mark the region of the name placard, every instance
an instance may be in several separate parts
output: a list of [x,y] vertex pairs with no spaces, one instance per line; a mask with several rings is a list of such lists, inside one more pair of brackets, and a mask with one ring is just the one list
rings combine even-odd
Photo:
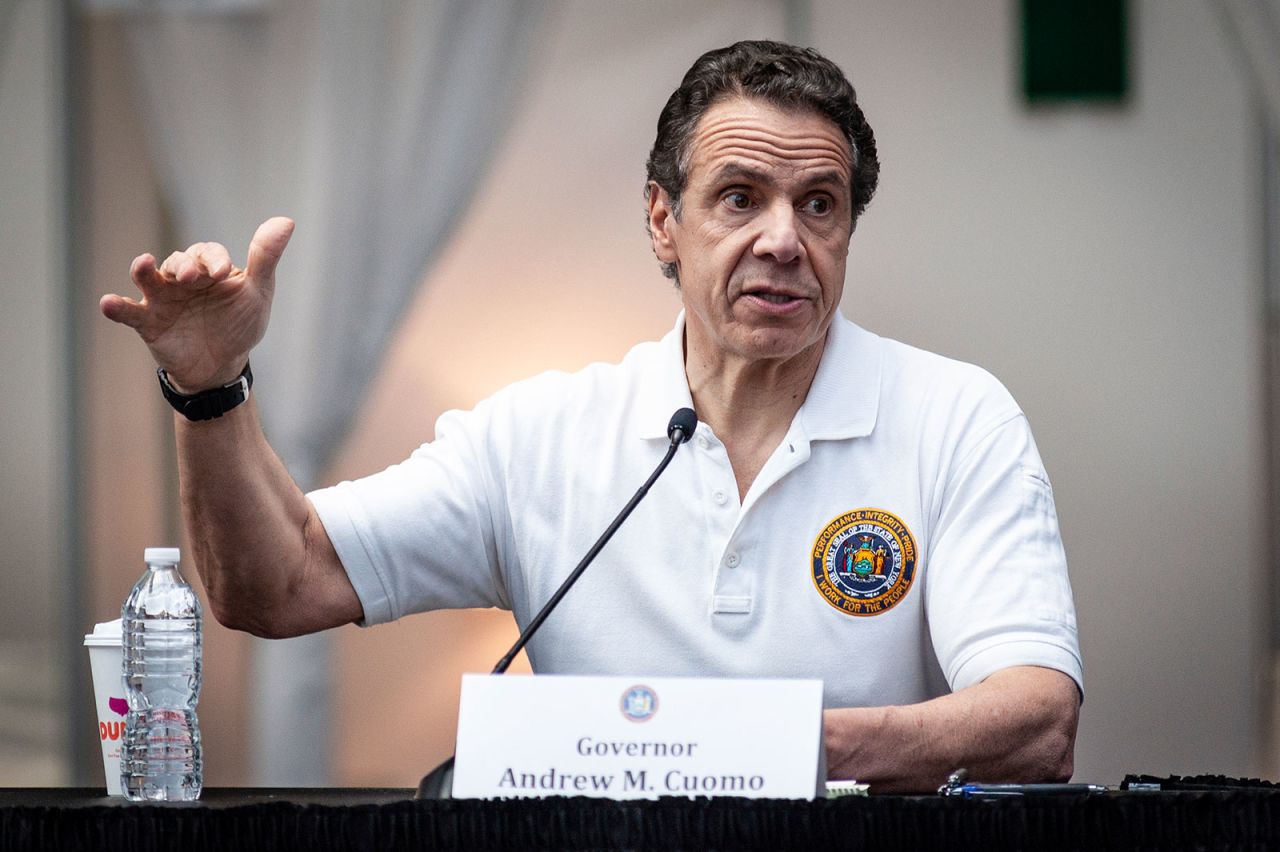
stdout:
[[822,725],[822,682],[817,680],[792,680],[481,675],[463,676],[453,784],[454,798],[506,798],[560,795],[625,799],[670,796],[718,796],[812,799],[825,780],[819,778]]

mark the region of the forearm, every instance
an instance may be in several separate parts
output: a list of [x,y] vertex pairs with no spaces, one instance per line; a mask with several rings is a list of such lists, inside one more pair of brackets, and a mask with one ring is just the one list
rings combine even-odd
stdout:
[[[182,511],[196,566],[204,584],[215,617],[226,626],[269,637],[295,635],[359,619],[361,610],[349,608],[354,596],[316,594],[324,583],[333,583],[337,558],[311,505],[268,444],[261,427],[253,394],[246,402],[217,419],[195,423],[175,414],[175,424]],[[335,599],[345,605],[335,608],[328,604]]]
[[[213,614],[222,624],[264,636],[281,637],[316,631],[362,618],[362,606],[315,511],[267,443],[259,421],[255,397],[211,420],[195,422],[174,415],[183,517],[197,569],[205,585]],[[109,293],[99,304],[104,316],[136,330],[177,395],[187,396],[228,384],[244,367],[248,356],[265,334],[275,285],[275,271],[295,226],[287,217],[274,217],[259,225],[250,243],[245,268],[235,266],[225,246],[208,241],[171,254],[160,266],[149,252],[135,257],[129,276],[144,296],[141,301]]]
[[831,709],[824,714],[825,738],[830,778],[853,778],[871,785],[875,792],[934,792],[956,768],[968,768],[970,778],[988,782],[1036,782],[1065,780],[1071,777],[1079,698],[1075,682],[1061,672],[1035,667],[1020,667],[1001,671],[975,686],[920,704],[888,707]]

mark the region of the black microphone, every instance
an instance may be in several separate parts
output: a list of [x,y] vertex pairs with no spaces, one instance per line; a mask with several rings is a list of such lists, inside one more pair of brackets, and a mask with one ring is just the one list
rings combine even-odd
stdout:
[[673,447],[690,440],[697,426],[698,422],[695,412],[689,408],[681,408],[672,415],[667,429],[667,433]]
[[518,653],[524,647],[541,625],[636,506],[646,495],[653,484],[669,464],[679,446],[691,437],[697,425],[697,419],[693,409],[683,408],[672,414],[667,431],[670,445],[664,457],[652,474],[625,506],[558,589],[529,624],[503,658],[498,661],[490,674],[501,674],[505,672]]
[[[517,640],[491,671],[492,675],[502,675],[550,614],[642,499],[669,464],[678,448],[692,437],[698,422],[695,412],[689,408],[681,408],[674,413],[669,421],[667,432],[670,443],[665,455],[651,475],[632,497],[557,590],[521,633]],[[451,793],[454,758],[450,758],[424,776],[418,787],[416,798],[440,799],[449,797]]]

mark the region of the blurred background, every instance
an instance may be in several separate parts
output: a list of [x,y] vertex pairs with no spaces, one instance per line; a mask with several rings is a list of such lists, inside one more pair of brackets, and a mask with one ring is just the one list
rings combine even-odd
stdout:
[[[299,0],[0,0],[0,619],[0,785],[103,784],[84,633],[117,615],[148,546],[181,543],[170,419],[143,344],[97,314],[102,293],[130,294],[130,260],[216,239],[241,260],[256,224],[273,213],[294,216],[298,230],[281,266],[271,331],[253,360],[267,433],[301,483],[314,487],[384,468],[432,437],[435,417],[537,371],[611,359],[670,328],[679,300],[652,257],[642,224],[643,165],[661,106],[697,54],[742,38],[780,38],[813,45],[844,67],[878,136],[882,185],[853,238],[843,311],[875,332],[986,367],[1005,382],[1028,414],[1054,486],[1079,614],[1087,686],[1077,750],[1077,779],[1114,784],[1127,772],[1277,777],[1275,654],[1277,638],[1275,327],[1280,247],[1280,0],[965,0],[738,0],[734,2],[303,2]],[[202,721],[208,784],[409,786],[452,751],[460,673],[487,670],[515,636],[508,613],[432,613],[367,630],[351,626],[300,641],[267,644],[206,621]]]

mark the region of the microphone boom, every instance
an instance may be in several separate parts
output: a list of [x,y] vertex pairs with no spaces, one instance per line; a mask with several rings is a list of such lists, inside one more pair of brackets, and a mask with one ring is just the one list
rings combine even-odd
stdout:
[[[692,409],[680,408],[670,419],[667,431],[670,444],[664,457],[647,480],[634,495],[557,590],[521,633],[515,643],[497,663],[490,674],[502,675],[515,658],[625,520],[669,464],[680,445],[691,438],[697,426],[697,417]],[[451,797],[454,758],[450,757],[421,779],[414,798],[420,799],[442,799]]]
[[697,419],[693,409],[681,408],[675,412],[669,422],[667,433],[671,443],[664,457],[651,475],[637,491],[562,584],[522,632],[514,644],[495,666],[490,674],[502,674],[561,600],[607,543],[670,463],[679,446],[690,439],[697,426]]

